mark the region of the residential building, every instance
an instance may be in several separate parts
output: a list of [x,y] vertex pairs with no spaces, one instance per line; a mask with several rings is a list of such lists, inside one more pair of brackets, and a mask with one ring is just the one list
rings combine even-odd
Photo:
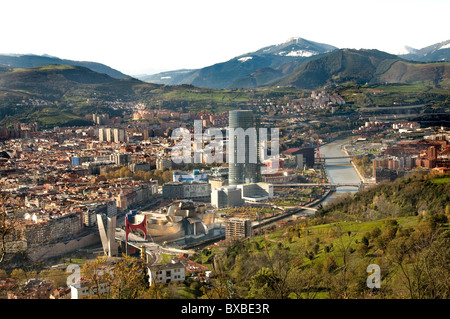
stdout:
[[131,154],[125,153],[117,153],[110,155],[110,160],[114,162],[117,165],[126,165],[130,163],[131,163]]
[[231,218],[225,221],[225,237],[227,240],[230,239],[241,239],[249,237],[251,237],[252,233],[252,223],[250,219],[238,218]]
[[98,130],[99,140],[100,142],[104,142],[104,141],[117,143],[124,142],[125,140],[125,131],[124,129],[116,128],[99,128]]
[[172,161],[168,158],[161,157],[156,159],[156,169],[161,170],[163,170],[165,168],[172,168]]
[[71,299],[82,299],[91,296],[102,295],[107,294],[110,290],[110,286],[106,283],[105,282],[101,283],[96,287],[95,287],[90,283],[86,281],[82,280],[79,284],[70,285],[71,293]]
[[54,289],[54,282],[52,281],[33,279],[29,279],[26,283],[20,290],[16,290],[15,292],[11,292],[7,294],[7,299],[49,299]]
[[167,284],[172,282],[183,281],[185,280],[185,266],[180,262],[175,262],[162,265],[157,265],[149,266],[148,269],[149,285],[157,284]]

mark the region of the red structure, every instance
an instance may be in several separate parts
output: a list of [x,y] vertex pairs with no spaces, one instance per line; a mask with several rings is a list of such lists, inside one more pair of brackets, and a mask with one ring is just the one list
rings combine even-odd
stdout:
[[[136,215],[134,214],[128,214],[125,216],[126,224],[126,240],[128,243],[128,236],[131,231],[135,229],[139,229],[143,231],[145,235],[144,239],[147,239],[146,220],[146,216],[144,215],[140,215],[138,216],[142,216],[142,220],[138,223],[134,223],[136,220]],[[129,220],[131,219],[132,221]]]

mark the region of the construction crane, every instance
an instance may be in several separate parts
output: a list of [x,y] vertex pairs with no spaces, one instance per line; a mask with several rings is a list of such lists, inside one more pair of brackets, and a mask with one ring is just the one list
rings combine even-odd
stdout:
[[319,139],[317,139],[317,147],[316,154],[316,158],[320,159],[321,157],[320,150],[320,146]]

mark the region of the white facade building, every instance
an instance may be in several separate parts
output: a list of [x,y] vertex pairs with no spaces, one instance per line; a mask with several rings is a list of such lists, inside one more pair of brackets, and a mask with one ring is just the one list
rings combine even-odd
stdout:
[[170,263],[163,265],[157,265],[148,267],[149,283],[150,285],[155,284],[167,284],[172,282],[181,281],[185,281],[185,267],[180,261],[175,263]]

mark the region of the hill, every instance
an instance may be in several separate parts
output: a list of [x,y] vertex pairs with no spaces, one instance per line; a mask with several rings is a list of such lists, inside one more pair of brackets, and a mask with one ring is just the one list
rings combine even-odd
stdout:
[[93,71],[88,68],[64,65],[50,65],[41,67],[26,69],[14,69],[0,66],[0,126],[21,122],[37,121],[41,123],[41,127],[46,128],[55,126],[82,125],[91,125],[91,113],[107,113],[113,116],[123,116],[125,112],[130,112],[133,104],[144,103],[150,107],[167,109],[188,112],[206,112],[219,113],[236,108],[262,97],[278,97],[284,94],[304,94],[298,90],[288,88],[264,90],[260,92],[256,92],[233,90],[217,90],[205,88],[200,88],[189,85],[174,85],[170,86],[147,83],[133,78],[117,79]]
[[124,79],[131,76],[126,75],[121,72],[103,64],[94,62],[82,61],[76,61],[64,59],[59,58],[46,55],[10,55],[0,54],[0,65],[2,65],[13,68],[31,68],[49,65],[66,65],[79,66],[88,68],[93,71],[109,75],[111,77],[119,79]]
[[[427,214],[430,216],[437,216],[445,213],[450,215],[450,184],[447,179],[443,179],[431,172],[422,171],[418,170],[403,178],[396,179],[395,181],[387,183],[381,183],[367,189],[359,192],[352,196],[343,197],[334,203],[319,210],[317,214],[331,220],[374,220],[382,218],[396,217],[415,216],[422,214]],[[444,184],[439,182],[444,180]]]
[[327,85],[335,86],[350,83],[362,84],[371,83],[402,83],[406,84],[419,83],[436,87],[449,87],[450,83],[449,79],[450,63],[446,62],[438,63],[422,63],[403,60],[396,56],[377,50],[366,50],[340,49],[318,59],[304,64],[282,79],[270,83],[270,85],[291,86],[306,89],[315,89]]
[[0,123],[7,124],[16,121],[28,122],[29,120],[40,121],[43,127],[55,125],[72,124],[86,125],[85,115],[96,112],[105,112],[113,114],[121,114],[108,106],[108,102],[121,101],[137,101],[148,92],[158,87],[132,78],[116,79],[104,74],[98,73],[84,67],[65,65],[50,65],[34,68],[22,69],[0,68]]

